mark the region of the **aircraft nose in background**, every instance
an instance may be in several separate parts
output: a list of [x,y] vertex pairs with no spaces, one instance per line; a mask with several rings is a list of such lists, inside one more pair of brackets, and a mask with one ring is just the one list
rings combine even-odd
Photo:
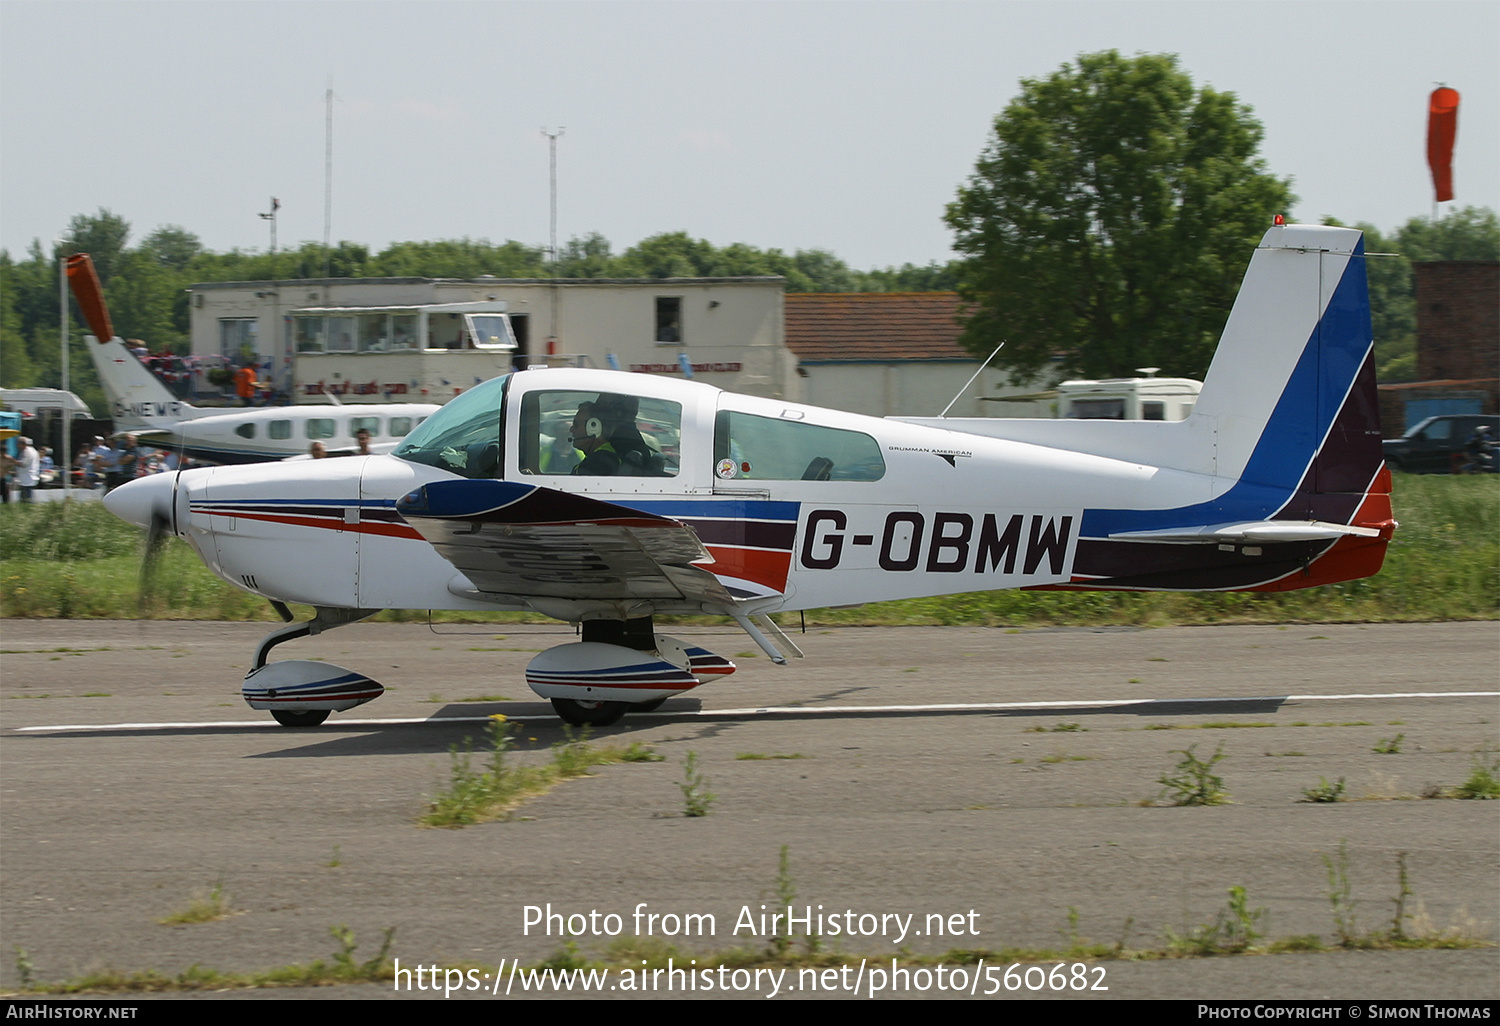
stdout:
[[163,473],[130,481],[108,493],[103,500],[105,507],[117,517],[143,528],[149,528],[154,515],[170,518],[175,473]]

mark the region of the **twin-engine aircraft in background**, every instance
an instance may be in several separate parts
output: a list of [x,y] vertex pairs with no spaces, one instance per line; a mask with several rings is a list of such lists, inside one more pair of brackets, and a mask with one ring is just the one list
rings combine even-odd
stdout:
[[445,405],[391,454],[325,462],[205,468],[139,480],[111,492],[106,505],[125,520],[182,536],[223,579],[273,601],[311,604],[313,619],[281,628],[261,641],[243,691],[249,703],[292,725],[309,725],[379,695],[381,686],[358,672],[309,661],[267,662],[274,645],[395,608],[534,611],[581,625],[582,641],[543,651],[527,667],[527,683],[571,723],[607,724],[735,669],[728,659],[654,631],[658,614],[717,614],[735,620],[776,663],[799,654],[768,613],[1002,588],[1279,591],[1359,578],[1377,573],[1394,528],[1381,449],[1364,259],[1358,230],[1285,224],[1268,230],[1252,259],[1193,414],[1179,422],[879,419],[726,392],[703,384],[647,375],[572,369],[527,370],[484,382]]
[[370,431],[370,452],[390,452],[415,427],[441,407],[434,403],[393,403],[349,405],[299,406],[236,409],[199,408],[179,399],[113,334],[96,277],[86,253],[69,258],[68,277],[86,320],[94,334],[85,341],[110,407],[109,414],[118,433],[134,433],[143,443],[178,452],[196,460],[228,464],[277,460],[308,453],[313,442],[320,442],[331,455],[356,452],[358,430]]

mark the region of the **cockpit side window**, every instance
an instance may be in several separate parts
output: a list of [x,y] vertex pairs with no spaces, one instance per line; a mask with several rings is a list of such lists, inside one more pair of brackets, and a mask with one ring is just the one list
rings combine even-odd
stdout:
[[402,459],[440,468],[471,479],[499,477],[501,469],[505,396],[509,381],[509,374],[477,385],[451,401],[417,427],[393,454]]
[[528,392],[521,401],[519,460],[520,473],[534,475],[674,477],[679,473],[682,410],[679,402],[596,391],[552,390]]
[[885,466],[877,440],[862,432],[811,424],[793,417],[775,418],[722,410],[717,414],[714,446],[715,476],[720,481],[737,480],[877,481],[884,476]]

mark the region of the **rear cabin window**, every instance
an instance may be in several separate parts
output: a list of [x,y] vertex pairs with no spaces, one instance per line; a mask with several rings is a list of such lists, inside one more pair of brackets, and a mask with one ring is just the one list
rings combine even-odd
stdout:
[[369,431],[373,435],[379,435],[380,421],[379,416],[368,416],[364,417],[352,417],[349,422],[349,431],[350,437],[354,437],[361,430]]
[[311,440],[331,438],[335,435],[335,421],[331,418],[310,418],[305,423],[305,437]]
[[388,434],[393,437],[403,437],[411,432],[412,426],[412,417],[391,417],[388,422]]
[[270,422],[268,434],[271,439],[276,440],[283,440],[291,438],[291,420],[276,420]]
[[716,422],[714,456],[715,477],[721,480],[747,479],[751,480],[874,481],[883,478],[885,466],[877,440],[861,432],[818,425],[791,417],[773,418],[720,410]]

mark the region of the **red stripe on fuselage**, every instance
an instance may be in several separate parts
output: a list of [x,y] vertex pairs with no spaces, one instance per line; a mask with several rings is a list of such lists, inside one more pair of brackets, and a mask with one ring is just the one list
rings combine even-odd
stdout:
[[193,513],[246,519],[295,526],[320,528],[330,530],[380,535],[418,540],[423,540],[420,534],[406,524],[394,524],[375,521],[363,521],[355,523],[346,523],[341,519],[249,513],[235,511],[194,509]]

